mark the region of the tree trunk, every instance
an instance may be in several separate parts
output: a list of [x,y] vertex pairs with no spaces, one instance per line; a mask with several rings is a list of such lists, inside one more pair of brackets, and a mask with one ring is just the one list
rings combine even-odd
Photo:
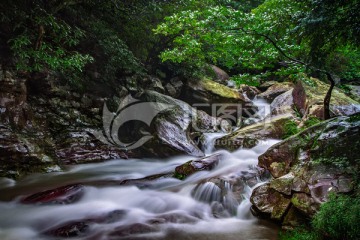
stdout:
[[332,91],[335,85],[335,82],[333,78],[330,73],[326,72],[327,79],[330,81],[330,88],[328,90],[326,95],[324,99],[324,120],[330,119],[330,103]]

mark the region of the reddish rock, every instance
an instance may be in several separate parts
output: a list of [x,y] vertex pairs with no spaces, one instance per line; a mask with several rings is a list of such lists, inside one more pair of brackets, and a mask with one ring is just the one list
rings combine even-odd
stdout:
[[77,237],[85,234],[85,233],[89,228],[89,222],[87,221],[80,221],[76,222],[71,222],[54,229],[48,231],[43,234],[59,237],[66,237],[68,238],[73,237]]
[[292,93],[293,101],[297,111],[301,113],[303,116],[305,113],[307,100],[306,96],[306,92],[304,87],[301,81],[297,81],[297,82]]
[[74,184],[76,185],[69,185],[61,187],[54,189],[48,190],[34,194],[25,198],[21,201],[21,203],[28,204],[38,204],[36,203],[45,204],[67,204],[72,203],[80,199],[83,194],[84,188],[84,186],[79,184]]

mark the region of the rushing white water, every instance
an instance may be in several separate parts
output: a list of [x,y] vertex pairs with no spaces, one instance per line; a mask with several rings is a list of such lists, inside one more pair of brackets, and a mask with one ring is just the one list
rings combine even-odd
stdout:
[[247,125],[253,124],[264,120],[269,116],[270,116],[271,110],[270,104],[265,100],[261,98],[255,97],[253,101],[252,100],[253,105],[257,107],[258,111],[252,116],[248,118],[244,121],[244,124]]
[[[262,182],[253,175],[258,156],[267,150],[277,140],[268,140],[263,142],[251,149],[241,149],[232,153],[225,151],[217,151],[223,157],[212,171],[200,171],[188,177],[183,181],[170,177],[159,178],[120,185],[121,181],[131,179],[140,179],[151,175],[174,172],[175,167],[192,159],[188,156],[177,157],[166,160],[158,160],[154,159],[144,160],[135,159],[127,160],[116,160],[103,163],[80,165],[73,167],[65,172],[30,176],[21,181],[15,182],[4,179],[0,180],[0,214],[0,239],[4,240],[33,239],[55,239],[43,233],[71,222],[82,222],[107,216],[117,216],[115,221],[91,221],[85,235],[79,235],[74,239],[272,239],[276,238],[276,229],[263,224],[251,216],[249,199],[253,188]],[[77,202],[65,205],[23,204],[19,200],[26,195],[72,183],[81,183],[85,185],[83,196]],[[239,186],[239,179],[245,179]]]

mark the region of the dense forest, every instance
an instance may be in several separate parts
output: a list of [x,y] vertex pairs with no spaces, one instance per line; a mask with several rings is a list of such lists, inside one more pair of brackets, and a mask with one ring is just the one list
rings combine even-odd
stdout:
[[4,216],[0,223],[0,239],[235,239],[360,239],[357,223],[360,217],[359,158],[360,136],[360,2],[356,0],[339,1],[331,0],[259,0],[247,1],[225,0],[102,0],[1,0],[0,6],[0,210]]

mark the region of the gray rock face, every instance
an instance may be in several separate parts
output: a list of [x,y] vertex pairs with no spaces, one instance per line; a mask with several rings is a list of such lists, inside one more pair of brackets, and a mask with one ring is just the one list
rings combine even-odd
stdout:
[[146,91],[138,97],[143,101],[152,102],[169,105],[171,107],[155,116],[150,129],[153,138],[151,139],[138,149],[133,150],[137,156],[144,156],[146,157],[157,156],[161,157],[179,154],[187,154],[199,157],[204,156],[204,154],[199,148],[192,137],[197,136],[201,136],[203,132],[212,132],[221,131],[222,127],[221,119],[214,118],[201,111],[196,110],[186,103],[182,101],[170,97],[153,91]]
[[167,92],[169,96],[176,98],[179,97],[182,91],[183,85],[183,83],[179,77],[175,77],[169,80],[171,81],[165,85],[166,92]]
[[[320,205],[328,200],[329,193],[333,192],[340,193],[348,193],[353,190],[352,177],[359,167],[358,153],[352,149],[360,149],[360,115],[358,114],[348,117],[340,117],[323,122],[308,129],[273,146],[265,153],[259,157],[259,165],[269,171],[274,178],[267,184],[255,189],[251,197],[254,208],[259,214],[269,214],[271,211],[271,219],[280,220],[285,228],[300,224],[304,218],[313,216],[319,209]],[[279,215],[274,216],[273,209],[282,205],[281,211],[276,211]],[[286,208],[292,209],[288,211],[282,211]],[[290,201],[289,205],[286,204]]]
[[270,106],[272,115],[277,115],[287,113],[294,113],[294,102],[293,93],[294,89],[292,89],[276,97],[272,102]]

